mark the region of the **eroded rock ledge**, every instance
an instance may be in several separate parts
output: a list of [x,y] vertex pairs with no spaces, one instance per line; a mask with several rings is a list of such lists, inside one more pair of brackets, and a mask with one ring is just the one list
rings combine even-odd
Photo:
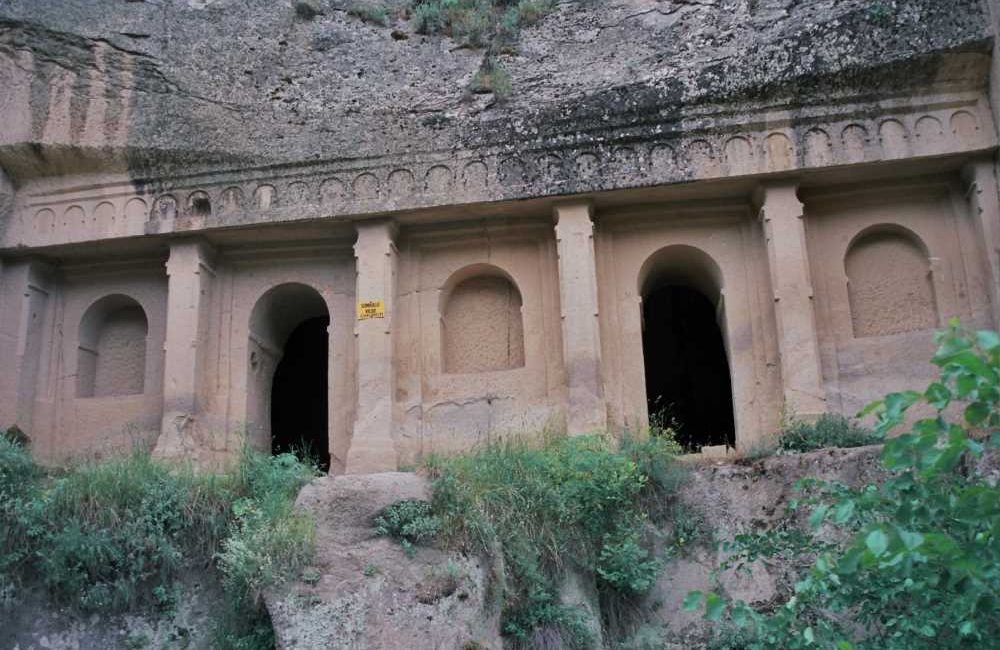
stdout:
[[[297,505],[318,520],[316,566],[321,577],[312,585],[300,581],[266,597],[280,647],[284,650],[318,648],[356,650],[392,648],[449,649],[460,648],[501,649],[499,600],[491,582],[490,560],[423,547],[410,559],[398,543],[376,536],[370,522],[385,507],[401,499],[429,499],[429,484],[417,474],[388,473],[322,478],[304,489]],[[880,480],[880,446],[851,449],[829,449],[803,454],[772,457],[748,464],[698,464],[693,468],[680,499],[703,519],[713,536],[725,540],[740,532],[770,528],[788,516],[785,509],[798,479],[809,476],[860,486]],[[682,610],[682,601],[689,590],[710,588],[710,574],[717,569],[724,556],[707,541],[669,563],[647,601],[655,604],[648,624],[660,630],[669,647],[697,648],[708,632],[700,617]],[[730,596],[758,604],[767,603],[789,587],[780,567],[758,566],[751,576],[724,573],[721,586]],[[567,576],[562,597],[579,603],[593,615],[598,609],[586,575]]]

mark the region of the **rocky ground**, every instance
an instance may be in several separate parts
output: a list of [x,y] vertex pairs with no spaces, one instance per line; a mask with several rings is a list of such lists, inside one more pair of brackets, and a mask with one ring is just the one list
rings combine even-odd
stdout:
[[[415,473],[387,473],[375,475],[324,477],[303,488],[297,503],[317,521],[317,551],[313,564],[302,573],[302,578],[265,596],[280,650],[394,650],[501,650],[499,599],[490,584],[495,571],[490,559],[422,546],[409,555],[399,543],[376,535],[371,521],[384,507],[403,499],[430,499],[428,480]],[[654,632],[670,649],[699,648],[708,630],[699,615],[683,611],[682,602],[688,591],[714,588],[755,605],[767,605],[790,587],[788,567],[756,565],[749,574],[723,573],[716,587],[710,579],[725,556],[712,542],[741,532],[767,529],[786,519],[789,499],[796,498],[795,484],[802,477],[814,477],[859,486],[880,480],[880,446],[767,457],[756,461],[704,460],[695,462],[680,496],[688,515],[697,518],[698,539],[668,563],[653,590],[640,607],[643,619],[636,624]],[[177,612],[167,616],[82,617],[51,605],[39,590],[20,594],[20,603],[1,609],[0,649],[44,650],[209,648],[212,617],[222,596],[219,586],[202,574],[186,576]],[[587,576],[569,574],[563,587],[563,600],[597,612],[595,592]],[[992,456],[981,461],[977,469],[995,481],[1000,477],[1000,459]],[[652,540],[672,538],[672,531],[667,528],[651,532]]]
[[[297,504],[317,518],[318,532],[317,576],[313,584],[298,582],[268,596],[267,601],[281,649],[328,648],[338,650],[372,650],[399,647],[430,650],[464,648],[501,650],[498,603],[490,599],[490,561],[423,547],[411,559],[398,543],[376,536],[371,520],[386,506],[401,499],[428,499],[428,482],[417,474],[395,473],[323,478],[304,489]],[[878,480],[880,446],[855,449],[832,449],[804,454],[771,457],[753,462],[701,461],[694,466],[681,495],[686,511],[699,519],[700,539],[678,558],[670,561],[642,609],[648,612],[645,625],[679,647],[694,648],[707,632],[699,616],[681,610],[682,600],[689,590],[710,588],[710,577],[724,556],[713,548],[712,539],[726,539],[739,532],[766,529],[786,517],[785,507],[794,494],[794,484],[804,476],[838,480],[853,486]],[[751,575],[723,574],[722,587],[730,595],[757,604],[773,600],[785,585],[781,568],[757,566]],[[586,576],[570,575],[563,587],[563,599],[597,612],[594,590]],[[652,533],[652,539],[668,539],[669,529]]]

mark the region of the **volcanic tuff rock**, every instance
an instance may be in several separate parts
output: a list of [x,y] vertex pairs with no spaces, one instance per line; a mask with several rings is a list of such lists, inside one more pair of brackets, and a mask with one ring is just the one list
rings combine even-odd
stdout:
[[[17,177],[86,169],[128,170],[134,177],[242,161],[256,164],[464,150],[491,145],[517,147],[529,143],[600,142],[604,131],[615,126],[665,130],[682,129],[764,105],[795,111],[840,93],[877,88],[881,96],[957,72],[943,69],[943,53],[987,51],[988,27],[980,0],[623,0],[562,2],[555,13],[522,33],[517,50],[499,57],[511,77],[514,92],[506,102],[466,92],[485,55],[444,37],[416,35],[412,22],[398,16],[387,26],[367,24],[347,13],[347,0],[316,0],[317,14],[305,18],[291,0],[64,0],[40,3],[35,0],[0,1],[0,86],[29,83],[30,111],[17,110],[0,133],[0,164]],[[47,112],[55,92],[72,95],[67,129],[55,129]],[[103,123],[89,123],[86,106],[95,98],[107,106]],[[28,65],[31,75],[16,75]]]

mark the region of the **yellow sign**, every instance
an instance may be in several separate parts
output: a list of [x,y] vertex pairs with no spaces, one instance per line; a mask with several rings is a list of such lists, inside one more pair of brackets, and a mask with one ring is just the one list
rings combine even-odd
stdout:
[[357,320],[378,319],[385,318],[385,306],[383,300],[374,300],[372,301],[360,301],[357,305]]

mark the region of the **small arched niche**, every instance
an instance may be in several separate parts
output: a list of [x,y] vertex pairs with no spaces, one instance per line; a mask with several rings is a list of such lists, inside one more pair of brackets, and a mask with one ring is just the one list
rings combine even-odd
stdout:
[[274,453],[292,452],[312,456],[324,470],[329,468],[328,393],[328,330],[330,319],[326,302],[317,290],[302,283],[287,283],[269,289],[257,302],[249,316],[247,418],[252,443],[260,449],[269,449]]
[[81,319],[78,338],[77,377],[76,395],[81,398],[121,396],[143,394],[145,385],[148,321],[144,310],[136,300],[125,295],[115,294],[100,298],[88,308]]
[[442,348],[444,373],[473,373],[505,370],[523,367],[525,363],[522,306],[522,297],[515,283],[503,270],[491,265],[474,265],[457,272],[447,282],[442,293],[441,308]]
[[896,225],[880,225],[868,229],[857,235],[848,248],[844,261],[848,284],[848,290],[854,337],[859,338],[889,335],[935,328],[939,323],[928,252],[922,241],[911,231]]
[[711,257],[699,249],[684,245],[674,245],[660,250],[647,259],[640,271],[638,288],[642,301],[642,338],[648,415],[652,426],[674,429],[678,442],[686,449],[696,452],[705,446],[736,444],[731,377],[725,342],[721,270]]

